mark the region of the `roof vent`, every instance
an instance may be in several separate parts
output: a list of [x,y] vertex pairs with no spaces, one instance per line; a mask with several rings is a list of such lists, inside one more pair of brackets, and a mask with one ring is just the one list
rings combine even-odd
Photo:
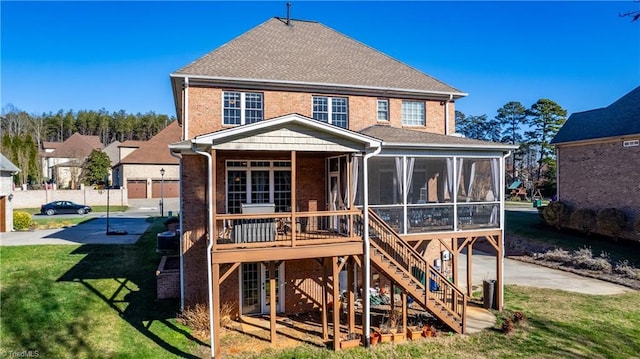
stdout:
[[623,141],[623,147],[631,147],[640,146],[640,140],[626,140],[628,141]]
[[290,18],[291,20],[290,13],[291,3],[289,2],[286,3],[287,9],[287,14],[286,25],[289,26],[290,26]]

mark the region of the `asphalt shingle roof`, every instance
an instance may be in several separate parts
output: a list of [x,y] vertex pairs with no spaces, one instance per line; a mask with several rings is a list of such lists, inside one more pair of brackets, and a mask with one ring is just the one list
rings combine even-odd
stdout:
[[272,18],[179,70],[174,74],[230,79],[262,80],[320,85],[335,85],[359,88],[390,89],[419,92],[452,93],[464,96],[460,91],[389,56],[317,22],[291,20],[291,26],[287,26],[284,19]]
[[553,144],[571,142],[585,140],[640,134],[640,85],[633,90],[618,100],[607,107],[583,112],[574,113],[568,119],[551,142]]
[[177,121],[172,121],[168,126],[153,137],[148,141],[141,143],[139,148],[131,153],[120,161],[120,164],[178,164],[179,160],[170,154],[168,145],[177,142],[181,140],[181,131]]
[[7,172],[15,173],[20,171],[20,169],[16,166],[8,159],[1,153],[0,154],[0,171]]
[[455,136],[445,135],[388,126],[386,125],[376,125],[357,131],[361,133],[381,140],[385,143],[404,144],[417,144],[443,146],[452,145],[457,146],[462,145],[475,146],[498,147],[500,148],[505,147],[505,144],[478,140]]
[[48,155],[49,157],[62,158],[85,158],[95,149],[101,150],[104,147],[99,137],[97,136],[82,135],[76,132],[70,137],[55,149],[55,151]]

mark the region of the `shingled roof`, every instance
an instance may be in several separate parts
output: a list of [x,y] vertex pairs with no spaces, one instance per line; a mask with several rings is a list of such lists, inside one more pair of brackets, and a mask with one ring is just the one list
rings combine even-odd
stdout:
[[181,140],[181,130],[178,125],[178,121],[174,121],[148,141],[141,143],[140,147],[121,160],[119,164],[178,164],[180,160],[170,155],[168,145],[177,142]]
[[82,135],[76,132],[60,145],[51,153],[47,156],[58,158],[85,158],[95,149],[101,150],[104,147],[99,137],[97,136]]
[[618,100],[607,107],[583,112],[574,113],[568,119],[551,142],[553,144],[558,144],[578,141],[617,137],[628,135],[640,135],[640,85],[633,90]]
[[512,150],[519,146],[502,143],[497,143],[456,136],[438,134],[401,128],[393,127],[386,125],[373,125],[357,132],[382,140],[384,146],[412,147],[412,145],[416,145],[426,148],[430,147],[439,148],[468,148],[498,150]]
[[467,95],[458,90],[385,54],[317,22],[292,20],[289,27],[284,19],[272,18],[172,74],[175,77],[199,77],[209,79],[221,79],[252,82],[283,83],[314,86],[376,90],[391,90],[427,94],[452,95],[457,98]]

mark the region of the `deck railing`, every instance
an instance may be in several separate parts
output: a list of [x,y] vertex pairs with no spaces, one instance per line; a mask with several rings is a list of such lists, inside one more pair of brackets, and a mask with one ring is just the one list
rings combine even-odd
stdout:
[[361,241],[356,228],[358,224],[356,220],[361,212],[357,209],[351,210],[326,211],[304,212],[284,212],[264,214],[219,214],[215,216],[217,232],[217,238],[213,249],[229,249],[271,247],[277,246],[290,247],[344,242]]

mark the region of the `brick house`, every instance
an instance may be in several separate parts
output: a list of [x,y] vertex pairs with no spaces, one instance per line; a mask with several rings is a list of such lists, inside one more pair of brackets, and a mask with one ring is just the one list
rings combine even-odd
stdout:
[[[466,299],[472,289],[460,290],[458,281],[470,282],[471,273],[457,273],[458,253],[485,239],[497,250],[498,307],[502,306],[502,262],[504,159],[514,147],[453,136],[455,101],[467,95],[454,88],[317,22],[273,18],[170,75],[177,115],[182,131],[182,141],[170,145],[170,151],[181,156],[181,280],[182,304],[209,303],[213,318],[218,318],[222,304],[232,308],[232,317],[267,314],[271,319],[271,341],[276,340],[276,313],[322,312],[324,340],[331,337],[337,349],[342,335],[360,325],[366,345],[370,328],[369,291],[360,289],[386,285],[401,292],[403,321],[406,327],[407,296],[459,333],[465,330]],[[343,298],[349,313],[341,320],[339,310],[327,317],[330,302],[338,303]],[[212,320],[212,352],[219,350],[219,320]],[[355,323],[354,298],[363,298],[363,322]],[[330,334],[328,321],[335,323]]]
[[558,199],[576,209],[583,208],[598,210],[611,207],[622,209],[631,220],[640,216],[640,174],[637,170],[640,166],[640,87],[637,87],[607,107],[572,114],[551,142],[556,147],[558,166],[557,180],[558,186]]
[[70,188],[74,189],[79,185],[80,178],[82,171],[82,167],[86,159],[94,149],[101,150],[105,147],[98,136],[82,135],[76,132],[63,142],[59,143],[46,142],[41,155],[43,167],[43,173],[46,178],[52,179],[58,188]]
[[128,198],[174,198],[179,196],[179,160],[164,149],[170,144],[181,140],[181,131],[178,122],[174,121],[148,141],[126,141],[118,146],[119,152],[119,161],[112,166],[113,184],[127,188]]

